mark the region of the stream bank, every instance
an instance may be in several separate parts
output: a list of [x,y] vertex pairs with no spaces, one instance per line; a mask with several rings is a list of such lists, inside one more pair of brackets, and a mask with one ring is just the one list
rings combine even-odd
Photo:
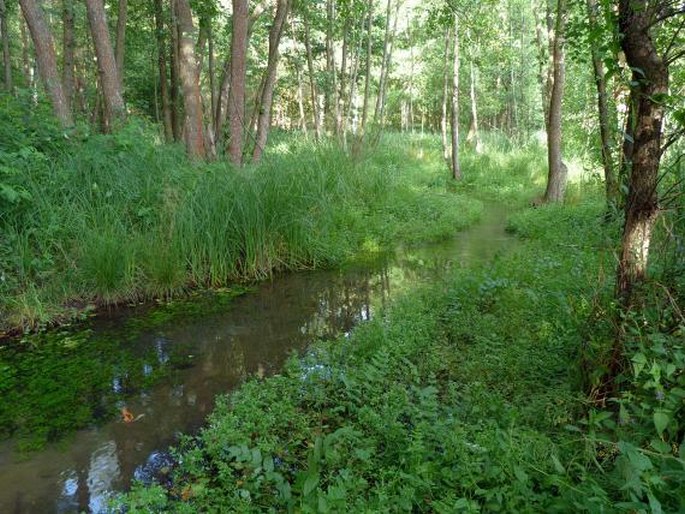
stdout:
[[[106,420],[113,410],[123,413],[113,421],[83,420],[89,428],[78,430],[67,438],[30,453],[21,452],[21,441],[15,438],[4,442],[0,454],[0,507],[3,512],[73,512],[82,510],[101,511],[112,492],[128,488],[133,478],[148,480],[170,466],[166,448],[178,442],[179,434],[196,432],[213,409],[215,396],[235,388],[251,375],[266,376],[278,371],[290,353],[302,354],[314,339],[329,339],[349,332],[359,322],[372,319],[383,305],[401,292],[426,282],[438,280],[451,269],[487,260],[513,241],[505,232],[506,208],[492,206],[476,226],[456,235],[452,240],[412,249],[399,249],[393,257],[378,265],[330,272],[309,272],[286,275],[256,286],[255,290],[236,297],[231,294],[197,301],[191,316],[154,316],[141,323],[140,318],[115,316],[97,321],[77,337],[65,332],[60,342],[64,360],[50,364],[54,369],[66,368],[72,381],[54,379],[42,384],[58,406],[66,408],[65,416],[94,414]],[[78,375],[80,369],[95,375],[92,388],[65,402],[66,395],[73,396],[74,384],[89,382]],[[44,381],[46,371],[25,368],[19,384]],[[72,362],[69,348],[88,354],[88,363],[98,362],[95,368]],[[30,427],[31,416],[37,416],[34,427],[40,427],[46,406],[34,405],[42,412],[24,414],[21,421]],[[134,421],[127,424],[125,413],[130,413]],[[197,312],[209,311],[198,317]]]

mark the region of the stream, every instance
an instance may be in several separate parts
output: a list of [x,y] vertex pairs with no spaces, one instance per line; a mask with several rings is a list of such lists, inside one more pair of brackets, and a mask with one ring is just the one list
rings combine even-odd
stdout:
[[[242,295],[199,296],[180,305],[193,313],[187,315],[146,307],[127,309],[85,323],[77,332],[66,330],[53,335],[50,343],[58,357],[45,357],[45,365],[23,366],[22,362],[43,362],[40,347],[3,356],[3,362],[18,362],[13,380],[0,380],[0,415],[13,416],[12,436],[0,443],[0,513],[103,512],[112,493],[128,489],[133,480],[150,481],[162,477],[172,461],[167,449],[178,441],[181,434],[197,432],[212,409],[216,395],[233,389],[250,376],[276,374],[291,353],[302,354],[313,340],[347,333],[357,324],[373,317],[390,298],[423,282],[439,280],[449,269],[491,259],[515,240],[504,231],[508,212],[500,205],[487,205],[482,220],[470,229],[457,234],[451,240],[418,248],[400,249],[385,263],[341,270],[292,273],[261,283]],[[24,397],[30,388],[66,419],[82,419],[82,430],[63,430],[57,415],[49,414],[46,405]],[[41,414],[52,418],[53,432],[42,428]]]

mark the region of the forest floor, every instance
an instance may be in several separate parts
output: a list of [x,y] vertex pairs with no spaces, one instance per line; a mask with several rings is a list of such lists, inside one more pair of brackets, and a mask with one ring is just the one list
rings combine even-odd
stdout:
[[[175,451],[178,460],[170,486],[140,485],[122,500],[132,512],[538,512],[604,512],[645,507],[660,513],[661,505],[682,506],[682,481],[663,486],[657,467],[669,458],[667,447],[660,461],[654,446],[646,451],[639,447],[643,434],[618,434],[615,413],[592,405],[585,393],[591,372],[582,368],[592,351],[612,337],[608,308],[613,288],[613,255],[619,224],[606,223],[599,183],[573,184],[567,204],[520,209],[508,220],[508,228],[520,238],[520,245],[489,262],[452,272],[442,280],[405,294],[378,317],[357,327],[349,337],[315,344],[305,357],[293,357],[280,375],[253,379],[221,400],[199,436],[189,438]],[[456,190],[520,207],[528,204],[541,180],[539,162],[528,149],[465,156],[466,179]],[[638,415],[630,423],[641,424]]]

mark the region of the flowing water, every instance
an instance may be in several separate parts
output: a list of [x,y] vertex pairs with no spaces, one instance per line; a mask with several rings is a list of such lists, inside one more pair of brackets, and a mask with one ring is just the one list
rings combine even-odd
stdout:
[[[215,396],[234,388],[251,375],[276,373],[291,352],[303,353],[311,340],[345,334],[357,323],[370,319],[395,294],[425,281],[438,280],[451,268],[488,260],[513,241],[504,231],[506,212],[497,206],[489,206],[482,221],[468,231],[457,234],[453,240],[409,250],[398,250],[394,257],[381,265],[338,271],[297,273],[274,278],[237,297],[217,295],[180,304],[193,315],[170,314],[164,309],[141,313],[134,310],[99,319],[78,335],[68,332],[58,333],[52,344],[58,357],[46,358],[44,367],[22,366],[21,362],[41,362],[40,349],[18,352],[12,358],[19,361],[13,387],[0,381],[0,393],[5,403],[0,415],[14,416],[13,437],[0,444],[0,513],[103,512],[112,493],[126,489],[135,480],[163,479],[172,459],[166,449],[178,441],[179,434],[196,432],[213,407]],[[36,441],[53,439],[62,426],[51,408],[67,419],[89,416],[82,428],[46,444],[38,444],[39,450],[27,451]],[[38,387],[38,396],[48,404],[25,398],[26,390]],[[57,426],[43,434],[42,423]]]

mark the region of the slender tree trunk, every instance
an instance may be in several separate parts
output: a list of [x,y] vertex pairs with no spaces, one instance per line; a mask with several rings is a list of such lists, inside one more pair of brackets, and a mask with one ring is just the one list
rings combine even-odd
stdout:
[[629,188],[625,211],[625,220],[617,276],[617,293],[625,307],[630,308],[634,302],[634,288],[646,278],[650,245],[653,228],[659,213],[657,189],[658,172],[660,163],[662,127],[664,115],[664,104],[658,99],[668,93],[668,66],[658,53],[650,33],[651,15],[647,0],[619,0],[619,27],[623,37],[621,44],[626,56],[627,63],[633,71],[631,85],[631,102],[635,108],[634,132],[632,153],[627,159],[629,170]]
[[538,4],[533,10],[535,17],[536,38],[535,40],[538,52],[538,81],[541,95],[543,110],[543,117],[545,129],[548,132],[550,96],[551,94],[552,77],[550,73],[552,66],[550,62],[550,49],[549,40],[551,36],[549,26],[551,18],[550,13],[549,0],[544,0],[546,16],[544,21],[540,16],[538,11],[540,6]]
[[469,129],[467,136],[467,141],[477,153],[481,153],[481,143],[479,135],[476,88],[476,84],[477,80],[476,76],[476,72],[472,58],[469,64],[470,68],[470,97],[471,117]]
[[63,14],[62,18],[63,24],[63,81],[65,94],[69,100],[69,102],[73,104],[75,89],[74,67],[75,51],[75,40],[74,9],[73,0],[63,0]]
[[[29,39],[27,33],[27,23],[23,17],[20,22],[20,31],[22,46],[22,69],[25,85],[29,88],[33,88],[32,77],[30,72],[29,43]],[[35,0],[31,3],[35,4]]]
[[157,45],[160,92],[165,140],[170,141],[174,140],[174,135],[172,123],[172,116],[169,95],[167,73],[167,61],[166,44],[164,36],[164,18],[162,0],[155,0],[154,4],[155,12],[155,28]]
[[452,43],[452,27],[447,27],[445,37],[444,58],[443,65],[444,65],[442,98],[441,120],[440,124],[442,140],[443,157],[446,163],[451,169],[450,156],[450,148],[448,142],[448,132],[447,128],[448,122],[448,105],[449,89],[450,75],[449,71],[450,59],[450,47]]
[[170,102],[172,122],[172,129],[174,141],[180,141],[182,138],[182,126],[179,119],[181,103],[179,93],[180,65],[179,39],[177,18],[175,2],[172,0],[169,5],[170,9],[170,19],[169,28],[170,38],[169,42],[170,46]]
[[126,24],[127,18],[127,0],[119,0],[118,9],[118,14],[116,32],[115,57],[122,90],[124,87],[124,67],[125,45]]
[[[297,83],[297,96],[299,116],[298,125],[299,127],[306,136],[307,133],[307,128],[304,105],[304,90],[301,71],[297,62],[294,66]],[[296,45],[297,38],[293,16],[290,17],[290,31],[293,44]]]
[[552,53],[553,69],[553,79],[550,97],[548,129],[547,133],[548,149],[548,177],[547,186],[544,197],[544,202],[562,202],[564,198],[567,178],[567,167],[562,161],[562,105],[565,77],[565,62],[564,37],[566,13],[566,7],[565,0],[558,0]]
[[10,48],[9,41],[10,41],[6,6],[4,0],[0,0],[0,29],[2,40],[3,64],[3,79],[5,91],[11,92],[13,89],[12,72]]
[[229,159],[237,166],[242,165],[243,139],[243,134],[245,114],[245,95],[246,61],[248,38],[248,19],[249,13],[247,0],[232,0],[233,10],[231,49],[231,80],[228,105],[228,116],[230,123],[230,137],[228,147]]
[[276,12],[269,34],[269,50],[267,68],[265,74],[264,86],[262,90],[256,138],[253,154],[253,162],[257,163],[261,158],[263,151],[265,147],[271,123],[273,96],[276,80],[276,76],[279,57],[279,48],[280,40],[284,30],[286,20],[290,6],[290,0],[278,0]]
[[[599,119],[601,150],[602,163],[604,168],[606,200],[609,205],[615,205],[618,200],[619,192],[612,152],[614,146],[611,130],[608,96],[604,65],[602,57],[594,44],[591,49],[595,84],[597,89],[597,99]],[[598,4],[596,0],[587,0],[586,5],[591,29],[598,28],[597,17]]]
[[20,0],[21,7],[34,43],[40,73],[47,92],[51,100],[55,115],[60,121],[63,127],[69,127],[73,125],[73,120],[68,98],[65,94],[62,82],[57,69],[56,57],[53,40],[42,10],[37,4],[35,0]]
[[335,57],[333,39],[335,12],[334,0],[326,0],[326,14],[327,20],[325,45],[326,43],[326,82],[324,92],[324,126],[328,129],[336,124],[337,115],[335,103],[335,92],[337,84]]
[[453,49],[453,63],[452,86],[451,109],[451,167],[454,180],[462,180],[462,175],[459,158],[459,130],[458,126],[459,112],[459,76],[460,58],[459,21],[458,14],[454,13]]
[[86,0],[87,14],[95,48],[99,73],[101,82],[105,109],[105,127],[110,130],[113,125],[125,118],[125,107],[121,87],[121,82],[110,38],[103,0]]
[[348,56],[350,22],[349,18],[345,20],[345,24],[343,30],[343,38],[342,53],[339,80],[338,79],[339,86],[336,90],[336,132],[339,134],[343,134],[343,130],[345,111],[345,106],[344,102],[346,89],[346,80]]
[[192,159],[204,159],[206,155],[204,140],[202,103],[199,82],[199,72],[195,52],[194,29],[191,12],[188,0],[173,0],[176,4],[176,13],[178,22],[179,44],[179,70],[183,92],[184,110],[184,139],[187,152]]
[[369,0],[368,5],[367,45],[366,50],[366,70],[364,94],[362,113],[360,132],[363,135],[365,131],[368,115],[370,99],[371,65],[372,47],[372,33],[373,11],[373,0]]
[[307,12],[303,13],[304,33],[304,40],[307,57],[307,62],[309,77],[313,119],[316,139],[321,139],[322,133],[318,102],[318,95],[316,85],[313,61],[313,55],[311,46],[310,31]]
[[210,93],[211,113],[211,124],[214,128],[214,120],[216,120],[218,101],[216,87],[216,68],[214,42],[214,32],[212,26],[212,19],[207,20],[208,34],[208,69]]

